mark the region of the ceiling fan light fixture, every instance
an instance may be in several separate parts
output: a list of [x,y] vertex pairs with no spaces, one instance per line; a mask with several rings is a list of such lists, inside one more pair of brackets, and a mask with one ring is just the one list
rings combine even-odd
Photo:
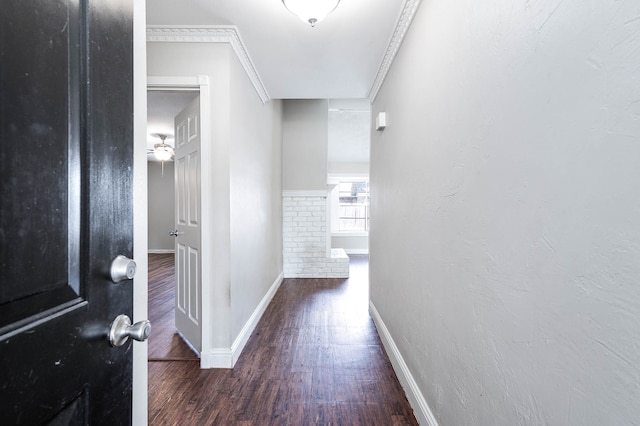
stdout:
[[338,6],[340,0],[282,0],[283,4],[291,13],[295,15],[304,22],[309,24],[313,27],[322,20]]
[[174,156],[174,151],[172,147],[164,143],[159,144],[155,144],[153,153],[156,158],[160,161],[168,161]]
[[166,143],[166,138],[167,140],[168,135],[162,134],[156,134],[152,136],[160,137],[161,143],[154,144],[154,148],[149,152],[154,154],[156,159],[162,162],[168,161],[173,158],[175,153],[174,148],[170,145]]

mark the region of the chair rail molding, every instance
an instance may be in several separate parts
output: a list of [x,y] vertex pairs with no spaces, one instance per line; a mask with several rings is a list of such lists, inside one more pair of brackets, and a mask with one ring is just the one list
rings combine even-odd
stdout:
[[392,63],[401,45],[415,15],[419,6],[421,0],[406,0],[403,8],[390,41],[388,45],[377,73],[373,84],[369,92],[368,99],[373,103],[388,73]]
[[152,25],[147,26],[147,42],[173,42],[196,43],[229,43],[232,47],[236,55],[248,76],[262,102],[265,103],[271,99],[261,79],[236,26],[228,25],[194,26],[181,25],[177,26],[171,25],[158,26]]

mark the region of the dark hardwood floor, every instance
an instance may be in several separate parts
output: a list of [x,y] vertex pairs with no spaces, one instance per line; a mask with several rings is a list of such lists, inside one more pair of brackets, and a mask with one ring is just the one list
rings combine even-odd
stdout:
[[148,317],[152,324],[152,333],[149,339],[149,361],[179,361],[184,360],[199,361],[198,357],[187,345],[176,332],[174,311],[175,301],[175,293],[174,289],[175,277],[174,254],[149,254],[149,287],[148,291],[149,303]]
[[417,421],[391,366],[368,312],[368,265],[366,256],[351,256],[350,279],[285,279],[249,340],[234,369],[200,370],[194,354],[175,333],[173,325],[173,255],[149,255],[149,313],[154,329],[149,342],[149,424],[157,425],[416,425]]

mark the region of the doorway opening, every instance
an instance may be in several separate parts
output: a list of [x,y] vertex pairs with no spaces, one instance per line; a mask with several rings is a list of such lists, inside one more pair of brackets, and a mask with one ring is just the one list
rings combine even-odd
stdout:
[[[195,76],[147,77],[147,92],[151,97],[168,98],[167,105],[172,105],[171,99],[181,99],[169,114],[163,127],[157,128],[149,121],[148,134],[155,135],[160,132],[174,133],[175,149],[174,175],[180,177],[173,182],[174,192],[174,210],[179,213],[185,211],[182,207],[178,210],[177,205],[185,206],[181,199],[184,189],[188,188],[189,194],[188,217],[177,213],[172,226],[162,232],[169,239],[173,238],[176,251],[187,255],[175,257],[178,262],[173,269],[177,271],[175,283],[179,288],[176,294],[185,296],[184,283],[188,286],[185,298],[176,297],[172,312],[178,320],[170,331],[173,336],[178,329],[186,342],[191,342],[193,351],[198,355],[211,346],[210,336],[208,332],[212,310],[208,304],[203,304],[201,300],[210,300],[212,290],[211,283],[212,272],[210,262],[203,262],[199,259],[210,257],[212,251],[210,238],[201,238],[211,234],[211,200],[213,196],[211,192],[211,167],[200,167],[201,164],[211,164],[212,153],[211,138],[211,106],[208,76]],[[200,243],[196,261],[191,263],[194,258],[194,245],[192,239],[195,234]],[[155,105],[151,102],[148,106],[148,115],[152,117],[155,112]],[[192,327],[185,331],[184,318],[192,322]],[[198,185],[182,184],[184,176]],[[183,227],[185,219],[189,225],[198,225],[188,230]],[[157,139],[152,136],[148,146],[150,148]],[[197,152],[193,152],[193,143],[197,139]],[[197,200],[197,208],[193,207],[192,200]],[[153,348],[154,342],[150,340],[149,349]],[[154,206],[149,202],[149,212]],[[190,278],[197,276],[195,281]],[[183,280],[186,275],[187,281]]]
[[197,356],[176,332],[175,321],[175,239],[176,220],[175,191],[175,117],[191,103],[200,97],[198,88],[189,90],[147,90],[147,142],[148,198],[149,297],[148,310],[154,329],[154,337],[149,343],[149,360],[198,360]]

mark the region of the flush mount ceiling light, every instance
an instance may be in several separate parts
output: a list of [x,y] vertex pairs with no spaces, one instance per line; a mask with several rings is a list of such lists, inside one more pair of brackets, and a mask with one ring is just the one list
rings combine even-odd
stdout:
[[304,22],[309,24],[313,27],[335,9],[341,0],[282,0],[285,7]]

